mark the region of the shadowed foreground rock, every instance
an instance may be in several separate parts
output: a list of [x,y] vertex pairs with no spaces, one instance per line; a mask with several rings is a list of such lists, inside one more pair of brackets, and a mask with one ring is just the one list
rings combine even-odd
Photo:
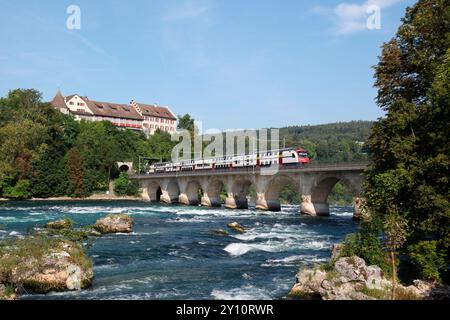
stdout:
[[[325,300],[373,300],[377,299],[386,300],[391,298],[391,281],[387,279],[380,268],[375,265],[367,266],[365,262],[362,258],[355,256],[350,257],[343,257],[337,258],[332,266],[324,267],[318,267],[311,269],[303,269],[297,275],[296,282],[289,295],[304,298],[317,298]],[[415,280],[413,285],[405,286],[397,283],[396,295],[398,300],[431,299],[448,299],[450,295],[449,287],[419,280]],[[336,248],[333,248],[333,255],[336,256]]]
[[0,284],[7,285],[12,285],[16,291],[20,293],[27,292],[46,293],[52,291],[63,291],[78,290],[89,287],[92,283],[93,275],[92,261],[84,255],[82,248],[77,244],[73,242],[65,240],[45,238],[39,237],[29,237],[17,240],[13,243],[3,245],[0,251],[0,259],[2,262],[0,266]]
[[95,222],[94,228],[99,232],[103,234],[114,233],[131,233],[133,224],[133,218],[125,214],[110,214],[105,217],[100,219]]

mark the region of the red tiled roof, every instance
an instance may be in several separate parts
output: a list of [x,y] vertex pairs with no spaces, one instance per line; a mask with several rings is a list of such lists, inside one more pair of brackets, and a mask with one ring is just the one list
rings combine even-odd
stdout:
[[59,89],[51,102],[52,105],[57,108],[62,109],[67,109],[67,107],[64,101],[64,98],[61,93]]
[[176,120],[176,118],[174,114],[166,107],[162,107],[158,106],[144,104],[136,102],[135,103],[140,109],[142,113],[142,115],[147,116],[151,116]]
[[[59,89],[51,103],[54,107],[62,109],[68,109],[65,101],[68,101],[75,96],[80,97],[95,116],[130,119],[135,120],[143,120],[143,116],[149,116],[176,120],[175,116],[168,107],[163,107],[132,102],[142,111],[142,116],[133,105],[104,102],[89,100],[87,97],[83,97],[77,94],[73,94],[65,97],[65,100]],[[71,113],[81,115],[92,115],[91,113],[79,111],[70,111]]]
[[102,102],[85,99],[87,100],[84,100],[91,111],[97,116],[120,118],[130,119],[137,120],[142,120],[143,118],[132,106],[124,104],[119,104],[107,102]]

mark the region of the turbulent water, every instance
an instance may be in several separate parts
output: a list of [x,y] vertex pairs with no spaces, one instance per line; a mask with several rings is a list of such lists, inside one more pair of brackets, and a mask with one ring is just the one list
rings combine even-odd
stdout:
[[[325,262],[329,256],[329,249],[332,244],[341,241],[346,234],[354,231],[356,227],[352,220],[352,207],[331,207],[331,217],[307,217],[298,215],[298,206],[284,206],[281,212],[269,213],[253,210],[233,210],[175,206],[164,206],[140,202],[46,202],[6,203],[0,204],[0,238],[24,236],[31,227],[44,225],[48,221],[68,217],[76,221],[77,226],[92,224],[100,217],[108,213],[129,213],[135,219],[134,232],[130,234],[115,234],[100,237],[88,252],[94,262],[94,280],[92,288],[76,292],[52,293],[45,295],[27,295],[25,299],[280,299],[285,297],[295,281],[295,274],[301,265]],[[235,221],[242,224],[249,230],[244,234],[235,234],[231,231],[228,237],[213,235],[210,230],[221,228],[226,230],[226,224]]]

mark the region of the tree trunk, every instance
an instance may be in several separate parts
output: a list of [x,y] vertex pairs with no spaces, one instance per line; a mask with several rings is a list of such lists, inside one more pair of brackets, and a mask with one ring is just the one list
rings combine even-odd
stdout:
[[392,295],[391,299],[394,300],[395,300],[396,282],[397,282],[396,275],[395,254],[392,250],[390,253],[392,266]]

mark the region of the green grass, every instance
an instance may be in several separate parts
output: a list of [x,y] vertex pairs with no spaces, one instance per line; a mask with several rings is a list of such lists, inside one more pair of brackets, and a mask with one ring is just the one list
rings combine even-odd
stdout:
[[378,300],[385,300],[389,299],[390,291],[388,290],[375,289],[371,289],[366,286],[364,286],[361,290],[360,292],[366,295],[374,298]]

